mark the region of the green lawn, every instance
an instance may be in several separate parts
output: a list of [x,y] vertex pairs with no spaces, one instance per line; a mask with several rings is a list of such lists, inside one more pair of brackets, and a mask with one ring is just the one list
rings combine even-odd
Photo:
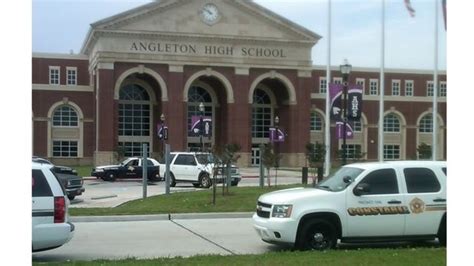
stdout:
[[374,265],[428,265],[433,266],[442,265],[446,265],[447,261],[445,248],[397,248],[395,249],[371,249],[349,250],[338,250],[323,252],[294,252],[290,251],[280,252],[273,252],[257,255],[246,255],[224,256],[214,255],[200,256],[196,256],[188,258],[162,258],[150,260],[138,260],[132,259],[112,261],[104,260],[88,262],[82,262],[78,261],[72,262],[44,263],[33,263],[33,265],[85,265],[83,266],[101,265],[105,266],[110,265],[194,265],[256,265],[260,266],[265,265],[271,266],[278,265]]
[[87,166],[73,166],[72,168],[76,170],[79,176],[86,177],[92,176],[91,175],[91,173],[93,166],[89,165]]
[[231,187],[228,195],[222,196],[222,187],[217,187],[216,192],[216,205],[212,205],[213,195],[212,189],[193,192],[185,192],[173,193],[169,195],[161,195],[149,197],[144,200],[141,199],[128,202],[115,208],[69,208],[70,215],[74,216],[93,215],[131,215],[154,214],[183,213],[229,212],[250,212],[255,211],[257,198],[262,194],[272,191],[291,187],[302,186],[298,185],[286,186],[282,185],[277,187],[266,187],[262,189],[258,187]]

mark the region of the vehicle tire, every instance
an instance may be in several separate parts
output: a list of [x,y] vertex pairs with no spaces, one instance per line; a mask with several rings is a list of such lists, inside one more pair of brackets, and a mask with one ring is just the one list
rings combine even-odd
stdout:
[[446,246],[447,244],[447,236],[446,221],[447,217],[445,216],[442,221],[440,225],[440,227],[438,231],[438,239],[441,246]]
[[238,186],[238,182],[231,182],[231,186]]
[[75,196],[76,195],[69,195],[67,196],[70,201],[74,200]]
[[103,179],[106,181],[109,181],[114,182],[116,179],[116,177],[114,173],[110,172],[109,172],[105,174]]
[[205,173],[206,174],[202,174],[200,178],[200,185],[204,188],[209,188],[212,184],[212,182],[209,176],[209,174]]
[[327,221],[323,219],[312,219],[303,224],[301,231],[297,240],[296,247],[301,250],[316,250],[320,251],[332,249],[336,246],[337,242],[336,229],[334,225]]
[[176,181],[173,173],[170,173],[170,187],[175,187],[176,185]]

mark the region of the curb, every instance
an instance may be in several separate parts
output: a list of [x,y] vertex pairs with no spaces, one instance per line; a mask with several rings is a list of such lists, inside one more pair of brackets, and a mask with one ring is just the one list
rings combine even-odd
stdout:
[[143,215],[127,215],[105,216],[70,216],[69,219],[72,222],[119,222],[142,221],[161,221],[165,220],[194,219],[214,219],[237,218],[251,218],[254,212],[232,212],[228,213],[189,213],[167,214]]

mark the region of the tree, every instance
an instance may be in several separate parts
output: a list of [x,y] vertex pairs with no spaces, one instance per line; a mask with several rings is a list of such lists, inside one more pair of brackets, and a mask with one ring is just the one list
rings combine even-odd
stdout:
[[220,168],[221,170],[221,174],[227,178],[223,179],[227,181],[223,183],[223,196],[225,187],[228,194],[229,192],[229,188],[231,180],[230,179],[230,175],[231,165],[237,162],[240,157],[241,156],[236,153],[240,151],[241,147],[238,143],[231,143],[231,144],[227,144],[223,147],[219,146],[214,146],[211,152],[214,159],[213,163],[214,163],[213,175],[214,179],[214,186],[216,182],[215,181]]
[[428,159],[432,158],[432,151],[431,146],[423,142],[417,147],[418,157],[420,159]]
[[325,159],[326,150],[325,146],[318,142],[313,143],[307,143],[306,146],[306,159],[307,159],[309,163],[310,169],[313,169],[312,173],[313,175],[313,183],[314,185],[316,179],[316,175],[318,168],[323,168],[324,163]]
[[278,168],[280,159],[281,159],[281,155],[275,152],[273,145],[269,144],[265,144],[264,147],[262,157],[262,162],[264,166],[267,170],[268,176],[268,186],[270,186],[270,170],[273,166],[276,170]]

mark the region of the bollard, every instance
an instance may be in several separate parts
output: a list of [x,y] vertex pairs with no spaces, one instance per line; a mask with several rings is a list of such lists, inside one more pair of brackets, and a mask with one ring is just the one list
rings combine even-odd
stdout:
[[306,185],[308,180],[308,167],[302,167],[302,184]]
[[318,167],[317,170],[317,175],[318,183],[322,181],[323,179],[323,167]]

